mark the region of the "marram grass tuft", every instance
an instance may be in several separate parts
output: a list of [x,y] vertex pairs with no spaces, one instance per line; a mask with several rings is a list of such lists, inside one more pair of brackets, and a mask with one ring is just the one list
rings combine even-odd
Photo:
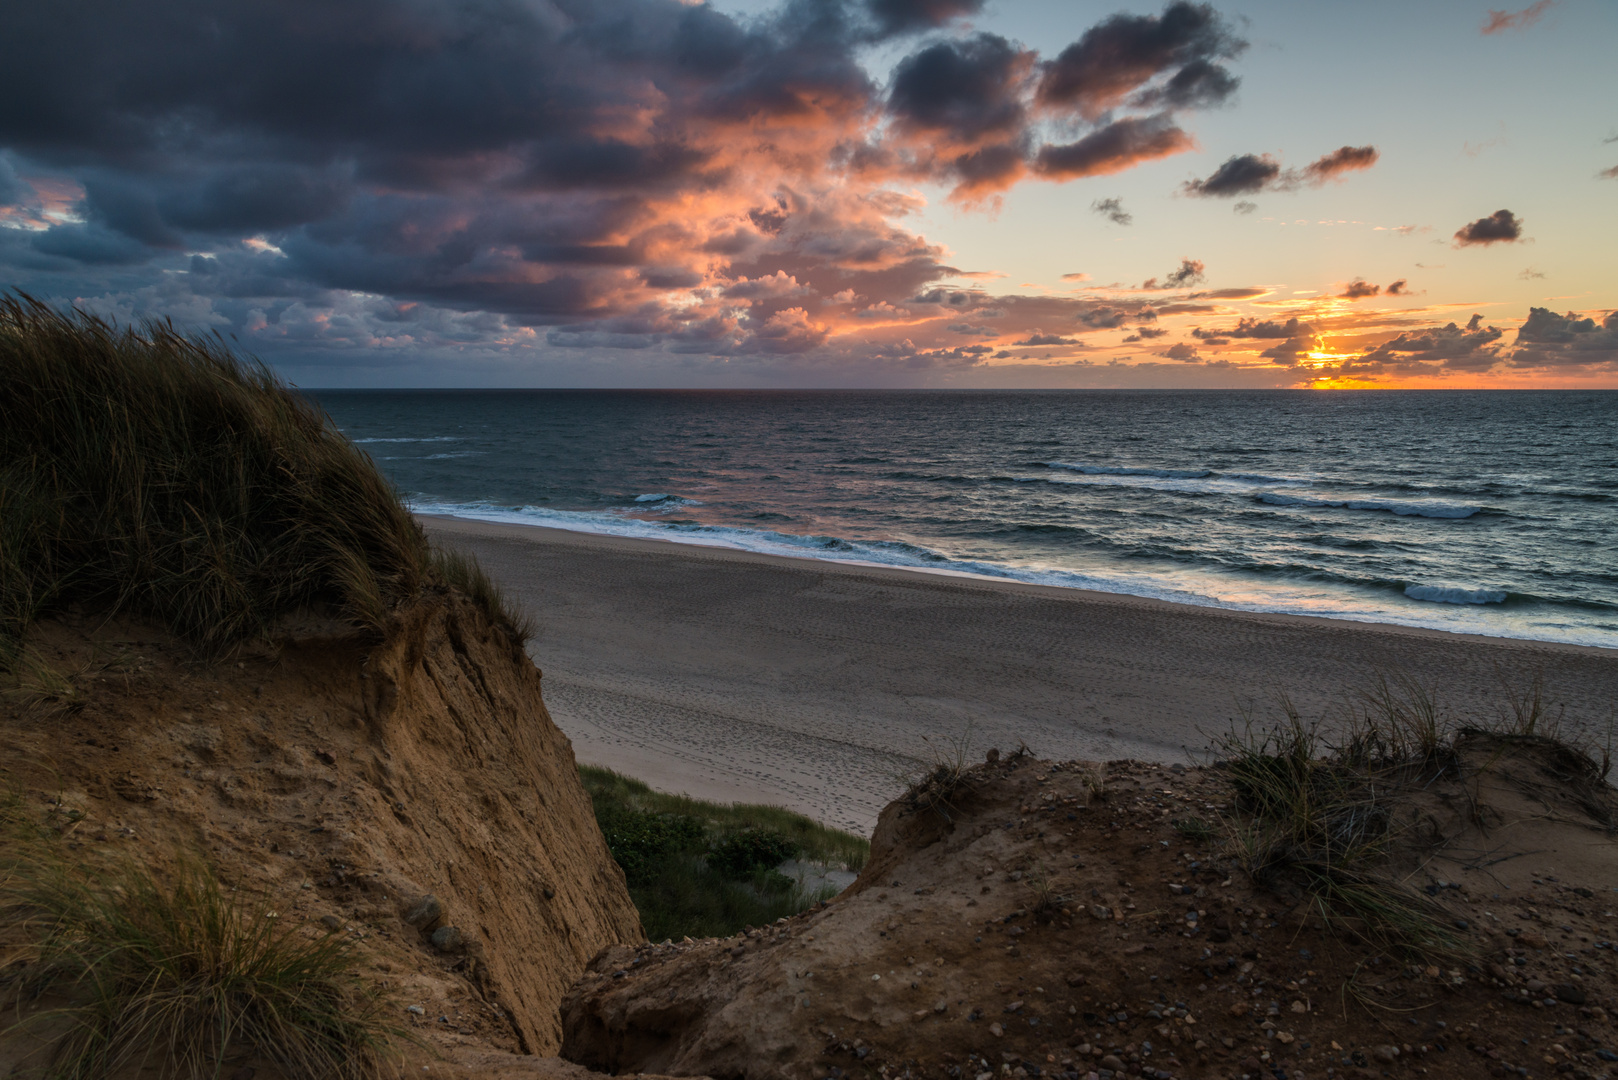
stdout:
[[435,553],[399,498],[368,456],[351,444],[318,408],[289,388],[260,362],[237,354],[217,338],[186,336],[164,321],[123,328],[83,312],[62,314],[26,296],[0,298],[0,665],[16,654],[27,628],[37,617],[70,604],[155,618],[206,652],[266,631],[278,615],[319,606],[379,630],[394,607],[426,588],[452,586],[464,591],[520,644],[528,631],[473,562]]

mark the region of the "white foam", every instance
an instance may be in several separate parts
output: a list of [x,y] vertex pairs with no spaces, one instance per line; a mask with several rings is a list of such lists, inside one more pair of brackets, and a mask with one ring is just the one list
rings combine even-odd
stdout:
[[422,443],[456,441],[462,441],[460,437],[446,436],[436,437],[374,437],[351,440],[356,444],[385,443]]
[[949,556],[905,541],[854,541],[824,536],[804,536],[728,526],[687,524],[630,516],[634,511],[563,511],[540,507],[414,502],[410,509],[419,513],[542,527],[592,534],[645,539],[855,565],[897,568],[954,577],[1000,580],[1103,592],[1219,609],[1312,616],[1358,622],[1400,625],[1498,637],[1558,641],[1618,649],[1618,626],[1569,626],[1542,617],[1501,619],[1502,609],[1489,609],[1492,600],[1407,605],[1378,597],[1376,591],[1332,589],[1301,581],[1259,581],[1204,572],[1089,572],[1044,566],[1015,566]]
[[1046,462],[1047,467],[1072,471],[1089,475],[1131,477],[1149,477],[1163,479],[1200,479],[1213,475],[1211,471],[1206,469],[1184,470],[1144,467],[1098,466],[1059,462]]
[[1437,519],[1462,519],[1470,517],[1482,511],[1480,506],[1432,501],[1415,501],[1388,499],[1333,499],[1298,496],[1265,491],[1254,496],[1258,501],[1272,505],[1311,508],[1336,508],[1356,510],[1389,512],[1401,516],[1413,516]]
[[1410,585],[1403,590],[1406,596],[1417,600],[1453,604],[1465,604],[1474,605],[1503,603],[1507,598],[1507,593],[1503,591],[1483,589],[1469,589],[1449,587]]

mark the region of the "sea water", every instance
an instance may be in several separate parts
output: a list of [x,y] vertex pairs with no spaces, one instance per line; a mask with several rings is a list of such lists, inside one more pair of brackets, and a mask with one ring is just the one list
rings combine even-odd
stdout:
[[420,512],[843,562],[864,563],[1104,591],[1206,606],[1396,624],[1618,648],[1618,392],[320,391],[314,397]]

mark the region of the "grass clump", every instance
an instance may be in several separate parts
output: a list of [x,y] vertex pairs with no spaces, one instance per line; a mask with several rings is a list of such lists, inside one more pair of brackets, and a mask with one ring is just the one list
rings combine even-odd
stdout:
[[[1504,679],[1506,706],[1493,723],[1462,722],[1444,713],[1426,688],[1409,678],[1380,678],[1350,704],[1332,744],[1283,697],[1283,722],[1268,730],[1257,730],[1250,717],[1213,743],[1235,793],[1237,816],[1226,823],[1228,852],[1256,882],[1285,883],[1302,892],[1323,921],[1347,926],[1381,948],[1431,962],[1462,960],[1476,950],[1440,905],[1387,873],[1393,858],[1431,842],[1410,833],[1395,820],[1422,793],[1487,772],[1502,755],[1530,756],[1555,776],[1562,797],[1574,800],[1593,821],[1612,829],[1615,817],[1605,787],[1611,764],[1610,746],[1575,745],[1562,737],[1559,715],[1551,716],[1537,675],[1526,690],[1517,694]],[[1488,747],[1488,761],[1464,763],[1463,747]],[[1473,821],[1484,820],[1471,793]]]
[[1380,873],[1395,839],[1391,802],[1410,776],[1443,757],[1444,742],[1429,739],[1430,698],[1398,696],[1384,684],[1372,695],[1342,747],[1328,747],[1315,724],[1308,724],[1284,698],[1284,722],[1269,731],[1256,731],[1251,720],[1214,741],[1235,792],[1239,819],[1228,824],[1228,848],[1252,879],[1269,884],[1284,880],[1301,890],[1324,923],[1349,927],[1380,946],[1422,960],[1455,960],[1470,954],[1471,945],[1452,929],[1443,910],[1415,890]]
[[[291,1080],[369,1080],[388,1074],[389,1044],[400,1033],[382,1021],[375,1001],[352,974],[355,957],[346,939],[287,923],[262,904],[225,891],[206,865],[188,862],[160,878],[147,867],[130,863],[99,874],[65,858],[50,840],[37,836],[9,843],[0,899],[13,956],[0,988],[18,1009],[19,1024],[36,1025],[48,1042],[46,1075],[67,1080],[98,1078],[132,1069],[156,1068],[159,1075],[182,1078],[219,1077],[229,1060],[255,1055],[271,1060]],[[67,1002],[60,1008],[37,1008],[42,994]]]
[[580,766],[580,773],[611,854],[624,870],[629,891],[650,940],[726,935],[800,912],[825,896],[776,871],[777,866],[791,858],[857,872],[870,852],[868,842],[779,807],[744,804],[725,805],[655,792],[643,783],[602,768]]
[[364,626],[381,629],[391,608],[428,587],[456,586],[479,603],[520,641],[525,631],[472,560],[435,552],[373,461],[338,432],[327,416],[254,359],[239,356],[217,338],[188,337],[164,321],[123,328],[80,311],[63,315],[25,296],[0,298],[0,667],[19,653],[27,627],[41,615],[73,605],[152,617],[208,652],[266,630],[274,619],[297,608],[330,608]]

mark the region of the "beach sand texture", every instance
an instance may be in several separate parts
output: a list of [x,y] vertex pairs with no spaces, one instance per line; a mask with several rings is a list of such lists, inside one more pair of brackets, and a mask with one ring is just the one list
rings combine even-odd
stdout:
[[1408,675],[1436,691],[1440,704],[1453,713],[1493,717],[1505,706],[1504,684],[1523,692],[1542,674],[1547,698],[1571,730],[1604,739],[1618,696],[1618,651],[1292,616],[1240,613],[1123,596],[447,518],[421,519],[434,539],[473,551],[491,575],[534,616],[539,629],[528,649],[542,670],[546,703],[583,763],[604,765],[663,789],[705,798],[780,804],[840,827],[867,833],[909,773],[958,742],[971,724],[970,761],[991,745],[1010,750],[1022,742],[1043,758],[1185,760],[1247,709],[1270,721],[1284,692],[1307,718],[1319,715],[1373,684],[1379,673]]

